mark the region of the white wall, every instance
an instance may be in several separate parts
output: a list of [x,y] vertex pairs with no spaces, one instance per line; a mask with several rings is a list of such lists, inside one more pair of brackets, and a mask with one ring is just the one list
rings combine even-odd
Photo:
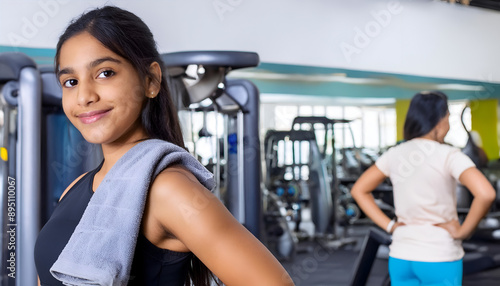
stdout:
[[257,51],[264,62],[332,67],[482,81],[487,82],[500,82],[500,73],[498,64],[500,12],[449,4],[439,1],[415,0],[388,1],[368,0],[173,0],[140,1],[128,0],[116,1],[50,0],[0,0],[0,45],[53,48],[59,35],[70,20],[89,7],[101,6],[106,3],[119,5],[136,13],[151,27],[162,52],[208,49]]

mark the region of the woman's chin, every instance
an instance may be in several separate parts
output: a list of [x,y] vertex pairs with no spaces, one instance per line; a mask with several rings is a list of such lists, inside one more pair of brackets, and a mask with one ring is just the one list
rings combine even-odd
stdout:
[[82,134],[83,138],[89,143],[94,144],[103,144],[107,142],[106,138],[104,138],[104,136],[97,135],[93,134],[92,135],[88,134]]

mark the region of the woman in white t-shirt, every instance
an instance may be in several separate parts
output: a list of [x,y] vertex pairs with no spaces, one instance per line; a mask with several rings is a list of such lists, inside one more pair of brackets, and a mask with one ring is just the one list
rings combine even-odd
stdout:
[[[412,98],[404,125],[404,142],[388,150],[357,181],[350,192],[366,215],[372,219],[377,225],[393,235],[390,247],[389,270],[392,285],[462,285],[462,258],[464,254],[461,241],[470,236],[488,210],[495,197],[495,192],[491,185],[470,159],[457,148],[444,144],[444,138],[449,130],[449,114],[446,94],[434,91],[418,93]],[[390,178],[393,185],[394,203],[397,220],[392,220],[378,208],[371,193],[386,177]],[[474,197],[470,210],[463,223],[459,223],[456,208],[456,187],[457,181],[466,186]]]

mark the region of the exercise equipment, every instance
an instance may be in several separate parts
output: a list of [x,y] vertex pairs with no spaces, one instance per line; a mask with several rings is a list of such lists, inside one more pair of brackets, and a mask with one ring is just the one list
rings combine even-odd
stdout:
[[[377,253],[381,245],[386,246],[390,245],[391,241],[391,236],[378,228],[371,227],[366,235],[364,241],[357,259],[354,265],[353,270],[349,284],[351,286],[364,286],[368,280],[370,272],[377,256]],[[390,285],[390,280],[388,273],[381,285],[386,286]]]
[[216,118],[223,117],[224,132],[214,134],[216,144],[215,157],[210,161],[215,162],[214,173],[217,183],[215,194],[219,196],[236,219],[241,223],[255,236],[268,246],[277,257],[283,259],[290,259],[294,257],[296,241],[287,226],[283,213],[283,207],[276,197],[261,187],[261,155],[259,133],[259,92],[255,85],[248,80],[236,79],[229,79],[225,76],[234,69],[258,66],[259,58],[257,53],[229,51],[191,51],[163,54],[162,59],[167,69],[171,91],[180,110],[186,110],[191,113],[201,111],[215,113]]
[[[462,152],[468,156],[474,163],[478,169],[486,168],[488,161],[483,150],[475,143],[470,131],[467,128],[464,121],[464,115],[466,111],[469,107],[466,105],[463,109],[461,113],[461,122],[463,127],[467,134],[467,140],[466,144],[464,148],[462,148]],[[468,213],[468,208],[469,208],[473,198],[469,190],[465,186],[458,184],[456,189],[457,197],[457,206],[460,214],[465,215]]]
[[[462,152],[468,156],[473,161],[476,166],[488,179],[497,192],[497,197],[490,211],[486,216],[486,221],[491,221],[488,223],[484,223],[480,224],[473,237],[475,236],[485,239],[498,241],[500,238],[492,233],[500,231],[500,213],[498,209],[500,205],[500,197],[498,196],[500,192],[500,181],[499,177],[500,173],[500,168],[493,163],[489,164],[488,159],[483,149],[477,145],[476,140],[473,135],[474,131],[469,131],[465,124],[464,115],[466,110],[470,107],[466,104],[461,113],[461,122],[464,129],[467,133],[467,142],[464,148],[462,148]],[[473,197],[469,190],[464,186],[460,184],[457,184],[456,195],[457,193],[457,209],[460,217],[464,218],[468,212],[473,199]]]
[[321,159],[320,151],[316,142],[315,136],[312,131],[282,131],[268,130],[265,137],[266,179],[266,186],[268,190],[273,191],[279,195],[279,190],[285,186],[301,186],[301,191],[297,189],[297,193],[292,200],[287,200],[288,205],[287,209],[295,211],[295,220],[296,225],[295,230],[299,230],[299,225],[301,221],[301,204],[305,201],[310,202],[312,220],[315,226],[315,233],[318,235],[325,235],[328,230],[333,208],[330,185],[325,164]]
[[[311,130],[317,137],[322,136],[321,150],[319,160],[323,161],[327,168],[328,172],[326,176],[330,183],[330,192],[332,199],[332,211],[329,218],[329,233],[333,235],[334,240],[328,243],[336,248],[349,244],[354,244],[355,240],[345,238],[346,228],[360,217],[361,211],[350,195],[350,185],[362,174],[362,163],[359,155],[360,151],[355,146],[351,149],[342,147],[338,150],[335,138],[335,126],[345,125],[349,128],[353,143],[355,142],[353,134],[349,124],[352,120],[340,119],[330,119],[326,117],[312,116],[299,116],[294,119],[292,125],[292,130]],[[343,226],[344,230],[342,235],[338,235],[338,225]],[[340,158],[338,158],[337,151],[340,151]]]
[[311,219],[314,225],[314,233],[311,237],[325,248],[339,248],[346,244],[353,244],[356,240],[339,237],[334,231],[336,222],[335,215],[336,210],[332,188],[334,188],[334,182],[328,171],[327,163],[324,159],[326,150],[326,143],[322,150],[318,145],[315,133],[311,130],[293,130],[287,131],[268,130],[265,137],[266,179],[266,187],[280,196],[282,186],[296,186],[297,194],[293,197],[281,195],[280,199],[286,203],[289,217],[295,224],[294,230],[297,235],[303,236],[299,226],[302,220],[302,205],[306,206],[311,214]]
[[[169,80],[177,83],[172,86],[177,88],[171,90],[180,108],[189,109],[191,105],[196,105],[207,99],[210,101],[212,110],[223,115],[225,119],[225,125],[228,131],[228,141],[224,145],[227,149],[226,167],[227,200],[226,204],[231,213],[257,237],[260,237],[261,227],[261,207],[262,203],[260,185],[260,146],[258,138],[259,100],[258,90],[251,82],[244,80],[226,79],[226,74],[233,69],[258,66],[259,58],[257,53],[228,51],[189,51],[163,54],[162,59],[168,70]],[[218,183],[216,193],[220,196],[220,167],[221,161],[220,152],[216,151],[216,167],[214,171]],[[189,82],[194,77],[188,74],[188,66],[196,66],[195,83]]]
[[[7,160],[0,161],[0,167],[2,179],[0,209],[2,225],[1,281],[0,285],[36,285],[36,272],[33,260],[33,250],[38,232],[50,215],[64,189],[78,176],[96,166],[102,159],[100,148],[87,143],[68,121],[62,112],[61,99],[61,90],[52,68],[39,67],[26,55],[19,53],[1,53],[0,58],[0,87],[2,100],[0,104],[4,120],[0,127],[2,146],[8,155]],[[16,227],[15,246],[15,279],[6,275],[11,272],[7,268],[11,264],[6,262],[13,252],[8,246],[13,238],[5,236],[10,227]],[[15,210],[7,209],[7,201],[12,198],[12,186],[15,186]],[[15,213],[14,226],[8,219],[10,214]],[[14,178],[16,185],[7,184],[13,181],[7,177]]]
[[[468,136],[467,142],[462,152],[471,158],[477,168],[481,170],[490,181],[497,192],[497,197],[492,207],[473,234],[470,239],[464,242],[463,245],[467,253],[466,260],[464,258],[464,273],[471,273],[480,272],[488,269],[500,267],[500,255],[493,255],[488,252],[488,247],[482,244],[485,242],[498,242],[500,239],[500,213],[497,208],[500,205],[498,176],[495,182],[491,179],[496,177],[490,175],[498,173],[498,166],[496,170],[488,164],[488,159],[483,149],[476,144],[472,131],[468,130],[465,124],[464,115],[466,110],[470,107],[466,104],[461,113],[461,123]],[[457,209],[460,219],[463,220],[468,213],[473,197],[469,190],[465,186],[458,184],[456,189],[457,197]]]
[[[36,279],[36,272],[33,265],[33,256],[32,252],[40,225],[38,211],[40,207],[38,203],[40,196],[40,150],[41,136],[40,129],[41,101],[41,79],[35,63],[31,59],[20,53],[5,53],[0,55],[0,84],[2,84],[2,96],[5,103],[2,109],[4,113],[4,126],[2,126],[3,147],[7,150],[9,160],[2,162],[2,200],[1,204],[2,212],[2,256],[1,261],[2,283],[7,283],[8,277],[6,272],[15,274],[16,280],[16,285],[31,285]],[[14,209],[6,208],[9,200],[15,201]],[[14,257],[14,263],[6,261]],[[12,236],[8,235],[7,231],[11,231]],[[13,266],[13,270],[6,269]],[[10,243],[11,248],[6,247]]]

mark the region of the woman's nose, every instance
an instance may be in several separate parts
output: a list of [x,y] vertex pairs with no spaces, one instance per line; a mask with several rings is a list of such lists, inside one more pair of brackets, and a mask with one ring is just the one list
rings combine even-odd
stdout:
[[78,95],[77,100],[79,105],[84,106],[88,106],[88,105],[97,101],[99,97],[91,83],[80,82],[78,88]]

